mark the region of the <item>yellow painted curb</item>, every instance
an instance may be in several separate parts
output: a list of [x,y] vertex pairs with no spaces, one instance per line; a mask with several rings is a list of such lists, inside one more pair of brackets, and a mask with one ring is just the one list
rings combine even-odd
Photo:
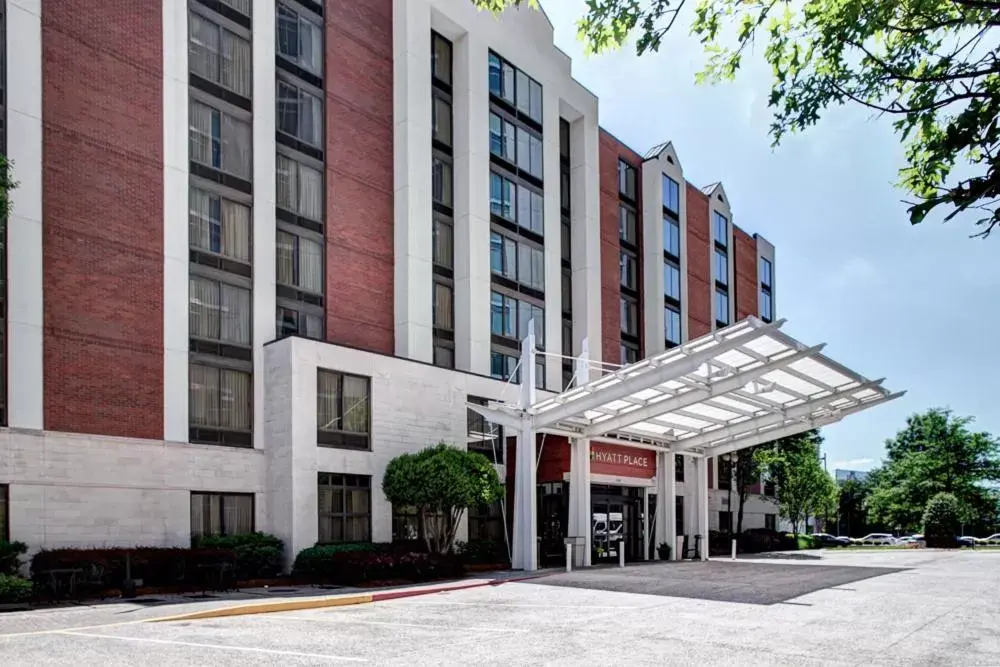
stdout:
[[152,619],[147,622],[161,622],[205,619],[312,609],[363,604],[372,602],[373,596],[369,594],[280,601],[239,605]]

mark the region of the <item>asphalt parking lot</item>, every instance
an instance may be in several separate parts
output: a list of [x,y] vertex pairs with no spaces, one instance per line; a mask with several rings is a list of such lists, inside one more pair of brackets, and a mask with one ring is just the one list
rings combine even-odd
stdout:
[[827,551],[820,561],[752,561],[637,565],[620,572],[600,570],[356,606],[193,621],[130,622],[11,634],[10,614],[0,616],[0,652],[4,665],[309,665],[360,663],[379,665],[569,665],[592,664],[689,665],[1000,665],[1000,553],[914,551],[855,553]]

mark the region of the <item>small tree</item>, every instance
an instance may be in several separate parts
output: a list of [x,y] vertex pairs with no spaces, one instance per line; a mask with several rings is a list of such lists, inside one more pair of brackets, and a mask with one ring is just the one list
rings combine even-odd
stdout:
[[446,553],[452,549],[462,515],[468,507],[491,504],[502,496],[503,488],[494,465],[482,454],[460,450],[443,442],[416,453],[397,456],[387,466],[382,486],[387,499],[394,505],[416,508],[420,530],[429,552]]
[[12,163],[2,154],[0,154],[0,220],[5,219],[10,212],[11,208],[9,193],[17,187],[18,183],[13,179],[12,170]]
[[958,500],[953,494],[942,492],[937,494],[928,501],[923,516],[924,531],[926,543],[930,547],[957,547],[956,536],[960,527],[963,510]]
[[828,515],[835,505],[836,486],[833,480],[823,467],[819,457],[819,447],[823,439],[815,429],[800,434],[781,439],[760,447],[758,457],[768,478],[775,483],[778,508],[781,516],[791,522],[793,534],[798,532],[800,524],[807,520],[809,516]]

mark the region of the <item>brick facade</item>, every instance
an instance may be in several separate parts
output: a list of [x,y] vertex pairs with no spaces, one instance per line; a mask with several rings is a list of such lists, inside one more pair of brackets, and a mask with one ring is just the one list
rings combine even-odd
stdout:
[[687,225],[686,243],[688,291],[685,296],[688,301],[688,339],[694,339],[711,332],[713,319],[712,308],[711,247],[710,209],[708,196],[690,183],[686,183]]
[[42,13],[43,83],[43,244],[45,429],[144,438],[162,438],[163,389],[163,218],[162,9],[158,3],[113,1],[101,3],[47,0]]
[[741,229],[734,226],[733,234],[734,238],[735,297],[736,321],[743,320],[750,316],[757,316],[759,303],[758,298],[757,257],[757,249],[755,239]]
[[393,155],[393,41],[392,0],[372,0],[360,3],[349,0],[326,1],[326,147],[327,190],[326,277],[326,329],[328,341],[388,354],[394,353],[393,282],[394,278]]

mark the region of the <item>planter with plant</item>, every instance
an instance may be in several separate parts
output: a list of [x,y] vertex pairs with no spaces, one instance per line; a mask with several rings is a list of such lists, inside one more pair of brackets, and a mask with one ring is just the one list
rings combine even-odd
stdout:
[[669,561],[671,556],[672,549],[671,545],[667,542],[661,542],[657,547],[657,553],[659,560],[665,561]]

